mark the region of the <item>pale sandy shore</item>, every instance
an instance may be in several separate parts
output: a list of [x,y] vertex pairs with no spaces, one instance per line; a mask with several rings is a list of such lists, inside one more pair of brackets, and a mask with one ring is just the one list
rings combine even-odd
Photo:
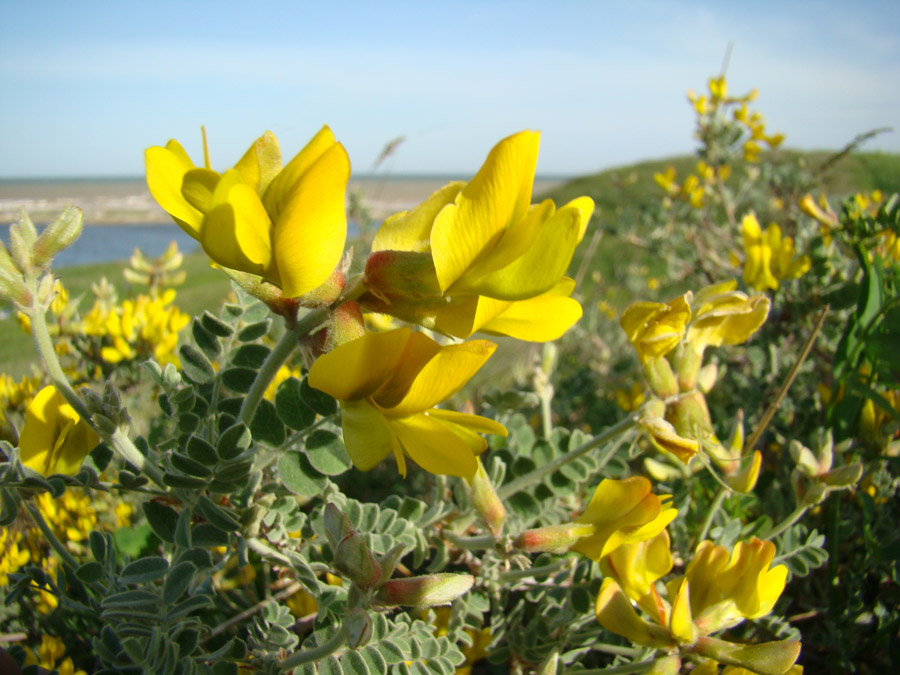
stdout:
[[[78,205],[83,211],[87,225],[114,225],[172,223],[171,219],[154,201],[142,179],[60,179],[56,180],[0,180],[0,225],[18,221],[23,208],[37,224],[51,222],[68,205]],[[358,195],[373,220],[380,220],[395,212],[410,209],[451,180],[453,177],[361,177],[352,179],[347,193]],[[538,195],[560,184],[562,179],[537,178],[534,187],[534,194]]]

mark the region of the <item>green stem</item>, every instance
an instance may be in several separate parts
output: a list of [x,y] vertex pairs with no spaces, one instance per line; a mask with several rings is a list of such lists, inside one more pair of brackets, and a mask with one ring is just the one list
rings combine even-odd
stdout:
[[79,567],[78,563],[56,536],[45,520],[38,507],[29,500],[23,500],[23,501],[33,520],[41,531],[45,539],[56,552],[67,566],[69,566],[73,571]]
[[796,523],[805,513],[810,506],[804,505],[802,506],[798,506],[789,516],[763,536],[762,539],[766,540],[770,540],[774,538]]
[[521,570],[513,570],[505,572],[499,574],[499,579],[503,581],[510,581],[537,576],[549,575],[568,568],[573,568],[577,562],[576,557],[567,557],[553,563],[538,567],[533,567]]
[[322,323],[328,315],[328,309],[317,309],[309,312],[291,328],[287,330],[265,360],[243,402],[239,414],[239,420],[249,427],[266,390],[280,368],[292,354],[300,339]]
[[[565,464],[595,448],[600,446],[635,426],[637,422],[637,416],[633,415],[627,417],[584,444],[520,477],[501,487],[498,491],[498,496],[502,499],[508,497],[551,474]],[[618,447],[614,446],[600,460],[600,469],[611,459]]]
[[553,390],[552,385],[546,384],[539,390],[539,396],[541,404],[542,422],[543,435],[545,439],[549,440],[552,432],[552,409],[551,407],[553,395]]
[[497,539],[492,535],[486,535],[471,537],[459,537],[450,532],[445,530],[444,535],[449,540],[457,547],[467,550],[492,550],[497,548]]
[[331,638],[323,644],[311,649],[296,652],[282,662],[280,668],[283,673],[296,667],[301,665],[318,661],[334,653],[344,645],[346,641],[346,636],[343,629],[339,628]]
[[118,428],[111,434],[105,432],[94,424],[91,415],[78,395],[72,388],[59,363],[49,332],[44,311],[34,306],[27,311],[31,322],[32,333],[37,350],[45,365],[49,376],[55,388],[80,417],[124,459],[136,467],[156,484],[166,490],[162,472],[143,455],[123,432]]
[[711,528],[716,515],[717,515],[728,493],[727,489],[720,487],[709,509],[707,516],[704,521],[702,529],[697,541],[702,542],[706,539]]

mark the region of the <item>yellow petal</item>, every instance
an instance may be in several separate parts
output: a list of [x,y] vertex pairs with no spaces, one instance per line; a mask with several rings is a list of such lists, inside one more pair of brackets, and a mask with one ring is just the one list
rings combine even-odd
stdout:
[[603,581],[595,606],[595,614],[598,621],[606,630],[625,637],[634,643],[647,645],[652,643],[654,637],[651,632],[649,624],[639,617],[630,602],[614,579],[607,577]]
[[150,192],[159,205],[176,220],[179,225],[192,237],[197,238],[202,217],[201,213],[189,204],[182,194],[182,184],[185,174],[195,167],[178,143],[173,140],[164,148],[156,146],[145,150],[145,163],[147,183]]
[[[387,456],[393,452],[397,454],[400,449],[399,442],[384,416],[367,402],[363,401],[341,401],[341,412],[343,438],[347,452],[355,467],[363,471],[371,470]],[[405,476],[405,466],[401,471]]]
[[389,416],[406,416],[429,409],[458,392],[489,358],[496,348],[496,344],[483,340],[477,340],[445,347],[437,354],[420,370],[407,393],[402,400],[388,411]]
[[[569,296],[574,288],[574,281],[565,277],[551,291],[531,299],[509,303],[497,315],[475,329],[485,333],[503,335],[526,341],[541,342],[556,340],[581,318],[582,314],[581,304]],[[504,301],[482,299],[500,303]]]
[[[280,198],[280,210],[274,215],[273,249],[282,290],[286,297],[298,297],[321,285],[331,274],[339,262],[343,252],[347,231],[345,200],[346,187],[350,172],[350,161],[342,145],[334,143],[306,169],[291,186],[289,193]],[[292,167],[293,161],[275,180]]]
[[398,419],[394,418],[389,419],[390,427],[399,439],[406,453],[422,468],[434,474],[459,476],[469,478],[475,474],[477,467],[475,456],[465,441],[448,429],[446,425],[423,414],[418,414]]
[[650,493],[651,487],[649,480],[643,477],[636,476],[623,480],[603,479],[596,489],[588,506],[576,522],[589,522],[593,523],[613,521],[625,515]]
[[439,281],[444,292],[465,273],[466,269],[494,246],[507,228],[523,219],[529,208],[540,135],[536,132],[524,131],[501,141],[490,152],[483,166],[458,197],[456,204],[446,206],[436,218],[432,232],[431,244]]
[[467,288],[482,295],[507,300],[521,300],[534,297],[552,289],[566,272],[576,247],[581,240],[585,228],[584,215],[587,210],[574,205],[569,205],[558,210],[539,225],[536,235],[526,251],[507,265],[476,280],[469,280],[466,274]]
[[381,225],[376,233],[372,245],[372,251],[387,250],[426,252],[430,250],[430,238],[433,222],[442,208],[448,204],[452,204],[466,183],[460,182],[451,182],[434,193],[414,210],[397,213],[387,218]]
[[182,186],[182,194],[187,202],[200,212],[204,214],[208,212],[216,186],[221,178],[220,174],[209,169],[200,168],[190,170],[185,174]]
[[409,391],[418,374],[430,360],[440,353],[442,348],[439,344],[423,333],[419,332],[412,332],[408,337],[405,347],[390,377],[375,391],[370,396],[382,409],[391,409],[399,403]]
[[670,627],[673,637],[680,642],[685,643],[692,643],[696,640],[697,634],[697,630],[694,625],[691,613],[689,583],[685,578],[680,585],[673,600]]
[[433,408],[425,413],[431,417],[437,418],[445,422],[454,424],[479,433],[498,435],[504,437],[508,436],[508,431],[503,425],[491,419],[482,416],[458,412],[443,409]]
[[392,376],[403,353],[411,332],[409,328],[404,327],[383,333],[367,333],[362,337],[344,344],[317,359],[311,368],[308,377],[308,382],[311,387],[320,390],[341,401],[355,400],[370,395],[380,387]]
[[262,199],[273,220],[277,219],[282,209],[292,193],[295,185],[309,168],[323,155],[336,144],[335,138],[329,127],[325,125],[307,144],[272,180],[265,192]]
[[242,181],[238,172],[233,169],[226,172],[218,182],[210,204],[210,210],[204,219],[200,232],[200,240],[205,251],[213,261],[225,267],[263,276],[270,266],[272,253],[270,235],[271,221],[255,191]]
[[267,131],[264,135],[256,140],[234,167],[241,175],[244,182],[254,187],[259,195],[263,195],[269,185],[282,168],[282,161],[280,149],[277,139],[271,131]]

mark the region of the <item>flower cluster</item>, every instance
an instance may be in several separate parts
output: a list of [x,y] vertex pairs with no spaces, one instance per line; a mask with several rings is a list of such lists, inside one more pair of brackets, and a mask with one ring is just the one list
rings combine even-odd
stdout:
[[742,230],[745,255],[743,279],[748,286],[758,291],[778,290],[780,281],[799,278],[809,271],[811,262],[808,255],[796,255],[793,238],[787,236],[783,237],[779,226],[771,222],[763,233],[755,214],[751,212],[744,216],[742,223]]

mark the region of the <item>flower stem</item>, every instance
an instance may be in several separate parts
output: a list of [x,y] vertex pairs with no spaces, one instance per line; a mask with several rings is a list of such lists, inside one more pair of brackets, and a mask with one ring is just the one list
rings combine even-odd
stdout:
[[321,645],[311,649],[296,652],[282,662],[280,668],[283,673],[298,666],[308,663],[316,662],[334,653],[344,645],[346,641],[346,636],[344,630],[339,628],[331,638]]
[[[526,487],[541,480],[555,471],[568,462],[605,443],[635,426],[638,418],[632,414],[580,446],[518,478],[503,486],[498,491],[498,497],[507,498]],[[618,448],[617,444],[600,459],[600,469],[610,460]]]
[[797,522],[805,513],[809,507],[808,505],[803,505],[797,507],[789,516],[763,536],[761,538],[765,540],[771,540],[783,532]]
[[704,521],[702,529],[697,541],[701,542],[706,539],[711,528],[714,520],[720,509],[729,491],[723,487],[720,487],[710,507],[707,515]]
[[86,423],[124,459],[136,467],[157,485],[166,490],[162,473],[155,465],[148,461],[127,436],[118,428],[111,434],[105,432],[94,424],[91,414],[70,384],[60,365],[49,333],[44,310],[33,305],[28,311],[32,332],[37,350],[44,363],[50,378],[58,392]]
[[291,328],[286,330],[277,344],[264,361],[255,379],[242,404],[238,419],[249,427],[266,390],[280,368],[287,360],[293,352],[297,345],[299,340],[324,321],[328,313],[326,309],[317,309],[309,312],[304,316]]
[[37,506],[30,500],[23,500],[23,501],[33,520],[42,533],[45,539],[67,566],[69,566],[73,571],[79,567],[78,563],[56,536],[51,529]]
[[566,670],[566,675],[622,675],[630,673],[638,673],[645,672],[655,665],[658,659],[653,659],[644,661],[606,668],[596,669],[570,670]]
[[576,557],[567,557],[552,563],[538,567],[533,567],[526,569],[509,571],[500,573],[499,579],[503,581],[510,581],[537,576],[548,575],[570,568],[574,568],[577,561]]

